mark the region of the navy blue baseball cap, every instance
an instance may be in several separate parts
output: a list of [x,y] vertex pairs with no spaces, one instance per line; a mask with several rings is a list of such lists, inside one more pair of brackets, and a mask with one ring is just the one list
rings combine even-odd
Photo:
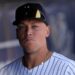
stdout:
[[33,19],[40,20],[46,23],[47,24],[48,24],[47,15],[45,10],[41,4],[37,3],[27,3],[21,6],[16,9],[15,18],[15,22],[14,20],[13,25],[17,25],[23,20],[29,19]]

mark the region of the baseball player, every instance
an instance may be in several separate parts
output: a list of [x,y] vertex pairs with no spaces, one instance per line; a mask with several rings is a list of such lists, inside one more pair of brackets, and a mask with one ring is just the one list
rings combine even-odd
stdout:
[[21,57],[17,59],[11,63],[7,65],[0,69],[0,75],[75,75],[75,62],[72,60],[58,53],[54,52],[52,52],[52,51],[48,49],[47,45],[47,41],[46,41],[49,36],[51,32],[49,27],[50,27],[47,17],[46,13],[42,5],[38,3],[27,3],[21,6],[16,9],[15,20],[13,23],[13,26],[14,24],[17,28],[16,29],[17,40],[18,39],[20,44],[23,49],[24,55]]

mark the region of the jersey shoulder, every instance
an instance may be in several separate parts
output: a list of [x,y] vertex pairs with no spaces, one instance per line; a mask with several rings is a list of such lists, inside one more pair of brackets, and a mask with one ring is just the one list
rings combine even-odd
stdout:
[[54,52],[53,56],[57,59],[69,65],[71,65],[75,66],[75,61],[61,54]]
[[13,73],[15,69],[15,68],[19,66],[21,62],[21,58],[19,58],[10,63],[6,65],[0,69],[0,75],[5,75],[12,70]]
[[66,73],[73,73],[71,74],[75,75],[75,61],[71,59],[70,59],[67,57],[61,54],[54,52],[53,57],[57,60],[65,64],[66,66]]

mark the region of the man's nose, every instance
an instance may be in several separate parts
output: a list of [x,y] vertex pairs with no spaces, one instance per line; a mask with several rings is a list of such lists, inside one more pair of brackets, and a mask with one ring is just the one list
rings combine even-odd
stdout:
[[32,35],[32,30],[29,26],[27,29],[27,35]]

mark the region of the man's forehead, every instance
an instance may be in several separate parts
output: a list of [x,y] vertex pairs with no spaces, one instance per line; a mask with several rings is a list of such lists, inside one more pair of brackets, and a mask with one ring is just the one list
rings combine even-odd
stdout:
[[34,19],[26,19],[28,20],[23,20],[22,19],[21,24],[28,23],[33,23],[31,24],[38,23],[45,23],[43,21]]

